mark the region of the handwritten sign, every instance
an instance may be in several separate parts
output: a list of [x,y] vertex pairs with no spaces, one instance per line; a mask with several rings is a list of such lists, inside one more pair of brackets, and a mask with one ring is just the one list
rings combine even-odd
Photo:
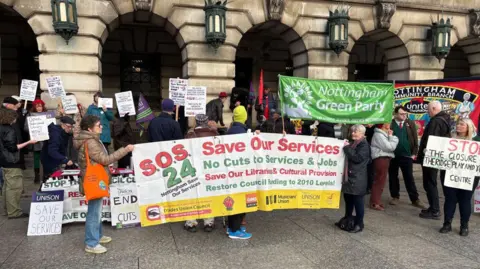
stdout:
[[29,236],[50,235],[61,234],[62,228],[63,206],[64,194],[64,190],[59,190],[55,191],[47,191],[37,192],[33,195],[30,210],[29,222],[27,235]]
[[38,82],[36,81],[24,79],[22,79],[20,93],[20,99],[30,101],[34,101],[36,97],[37,88],[38,86]]
[[117,108],[121,117],[128,113],[131,116],[136,114],[133,97],[131,90],[126,92],[124,92],[116,93],[115,95],[117,106]]
[[48,127],[51,123],[56,124],[55,111],[49,111],[45,112],[39,112],[31,113],[31,116],[39,116],[43,115],[46,116],[45,126],[46,125],[48,129]]
[[46,78],[47,87],[49,92],[50,97],[53,98],[61,97],[66,95],[60,76],[52,76],[54,77],[50,77]]
[[185,117],[190,117],[195,116],[198,114],[206,114],[206,103],[207,105],[206,98],[207,88],[202,86],[188,86],[186,90],[185,101]]
[[473,172],[467,170],[459,169],[450,169],[446,171],[444,185],[444,186],[454,188],[466,190],[471,191],[473,190],[474,182],[474,176],[470,174]]
[[73,95],[69,95],[67,96],[63,96],[62,99],[62,105],[65,112],[65,114],[75,114],[79,112],[78,108],[77,103],[76,97]]
[[182,79],[178,79],[170,78],[169,81],[169,98],[173,100],[175,105],[184,106],[185,104],[185,99],[186,89],[188,85],[188,80]]
[[102,108],[104,106],[107,108],[113,108],[113,98],[98,98],[98,107]]
[[[131,184],[114,184],[110,186],[110,198],[112,221],[112,226],[117,226],[115,227],[122,228],[136,226],[140,226],[140,218],[138,201],[137,190],[136,184],[129,183]],[[133,174],[131,177],[134,180]]]
[[474,194],[474,212],[476,213],[480,213],[480,185],[476,187]]
[[46,125],[47,117],[46,115],[41,115],[39,116],[28,116],[27,118],[30,137],[32,139],[38,141],[42,141],[49,140],[48,127],[48,125]]

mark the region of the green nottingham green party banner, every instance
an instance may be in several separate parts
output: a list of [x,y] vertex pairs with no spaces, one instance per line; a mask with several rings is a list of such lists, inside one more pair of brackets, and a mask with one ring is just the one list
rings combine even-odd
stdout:
[[394,83],[372,83],[317,80],[285,76],[279,76],[279,85],[280,97],[282,104],[282,112],[292,118],[301,119],[317,120],[325,122],[352,124],[366,124],[385,123],[391,121],[394,107]]

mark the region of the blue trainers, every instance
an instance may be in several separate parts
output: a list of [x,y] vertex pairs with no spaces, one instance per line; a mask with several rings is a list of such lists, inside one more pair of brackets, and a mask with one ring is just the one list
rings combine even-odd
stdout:
[[252,236],[252,234],[247,233],[240,230],[237,231],[232,233],[231,231],[229,234],[229,238],[234,239],[243,239],[241,240],[250,239]]
[[[240,230],[245,233],[246,231],[246,226],[242,226],[241,225]],[[226,230],[226,234],[229,235],[230,233],[230,228],[227,227]]]

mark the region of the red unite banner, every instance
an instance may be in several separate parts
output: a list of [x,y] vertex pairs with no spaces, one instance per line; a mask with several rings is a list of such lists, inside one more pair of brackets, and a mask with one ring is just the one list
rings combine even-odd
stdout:
[[399,81],[395,82],[395,106],[402,105],[408,110],[410,119],[416,122],[419,137],[423,134],[425,127],[430,119],[428,112],[428,104],[436,99],[442,103],[443,111],[450,115],[451,119],[451,129],[455,130],[455,122],[460,118],[470,118],[478,129],[478,125],[480,110],[480,78],[476,78],[452,79],[420,81]]

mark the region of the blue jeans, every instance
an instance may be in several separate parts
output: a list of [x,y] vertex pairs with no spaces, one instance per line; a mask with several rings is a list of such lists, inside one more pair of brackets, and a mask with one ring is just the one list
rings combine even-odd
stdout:
[[92,200],[88,201],[88,210],[86,219],[85,230],[85,244],[90,247],[94,247],[98,245],[100,240],[103,236],[102,227],[102,207],[103,199]]

